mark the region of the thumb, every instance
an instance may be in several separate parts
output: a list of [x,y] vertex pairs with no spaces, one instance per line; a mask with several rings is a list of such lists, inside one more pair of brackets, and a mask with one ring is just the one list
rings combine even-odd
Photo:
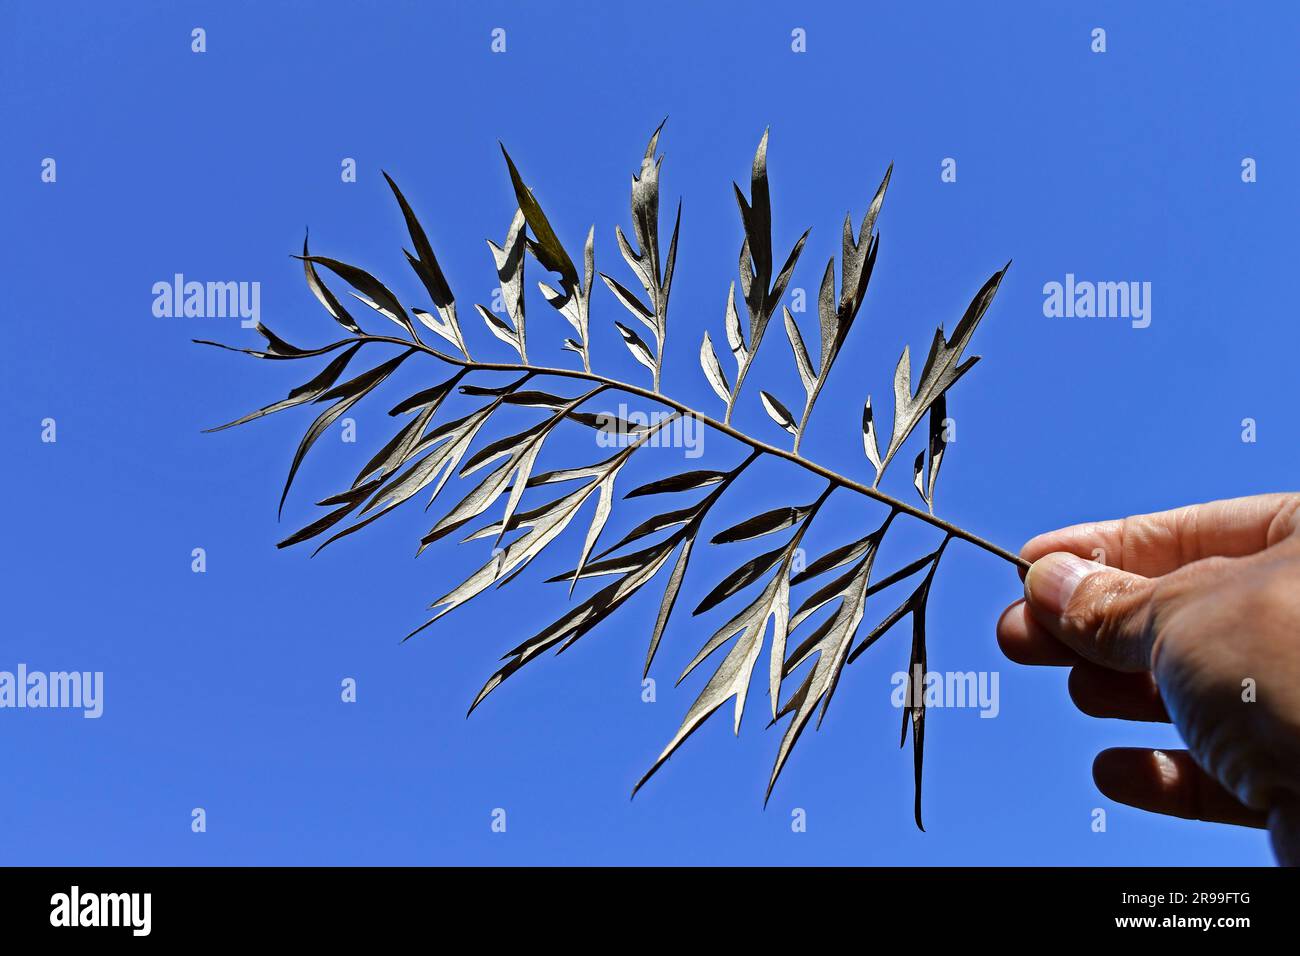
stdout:
[[1153,580],[1090,561],[1069,553],[1057,552],[1041,557],[1030,567],[1025,580],[1026,602],[1035,620],[1069,647],[1095,663],[1121,671],[1140,671],[1149,669],[1153,630]]

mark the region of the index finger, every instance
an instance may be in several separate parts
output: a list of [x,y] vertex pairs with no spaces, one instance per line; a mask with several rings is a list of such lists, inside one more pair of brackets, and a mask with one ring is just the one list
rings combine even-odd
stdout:
[[1300,512],[1300,493],[1277,493],[1209,502],[1146,515],[1076,525],[1034,537],[1021,550],[1021,556],[1032,562],[1049,553],[1064,551],[1146,577],[1159,577],[1190,563],[1211,556],[1240,557],[1261,551],[1295,533]]

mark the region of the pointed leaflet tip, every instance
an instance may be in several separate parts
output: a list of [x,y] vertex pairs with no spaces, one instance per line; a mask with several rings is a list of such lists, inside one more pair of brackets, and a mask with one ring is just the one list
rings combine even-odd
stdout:
[[404,644],[416,635],[420,633],[427,628],[433,623],[433,620],[431,619],[410,632],[401,640],[400,644]]
[[645,153],[644,160],[652,160],[659,136],[668,118],[666,115],[655,129],[651,136]]
[[507,164],[513,181],[519,179],[519,174],[517,168],[503,143],[499,139],[498,145]]

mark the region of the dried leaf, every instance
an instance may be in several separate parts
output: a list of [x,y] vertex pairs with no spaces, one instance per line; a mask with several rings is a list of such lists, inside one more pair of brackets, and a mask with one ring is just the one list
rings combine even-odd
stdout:
[[[701,511],[702,501],[684,508],[654,515],[646,519],[629,531],[616,543],[607,548],[596,556],[597,560],[604,557],[639,539],[666,529],[688,524]],[[563,575],[554,580],[563,580]]]
[[632,356],[641,364],[654,372],[656,368],[654,354],[642,339],[632,330],[618,322],[614,322],[615,326]]
[[431,433],[416,450],[415,455],[426,455],[398,475],[385,479],[361,511],[362,519],[330,537],[317,548],[315,554],[335,541],[352,534],[379,519],[436,481],[430,504],[436,498],[496,405],[494,404]]
[[796,425],[793,417],[786,407],[777,399],[766,391],[760,390],[760,398],[765,409],[774,422],[791,434],[796,434]]
[[659,286],[658,199],[658,178],[662,157],[656,158],[654,154],[663,123],[652,134],[642,161],[639,174],[633,178],[631,194],[631,207],[633,227],[640,249],[639,261],[646,266],[646,274],[653,284],[652,288]]
[[874,263],[879,236],[873,236],[874,229],[892,174],[893,165],[891,162],[865,214],[856,241],[853,237],[849,219],[846,215],[842,247],[842,286],[839,307],[842,314],[851,316],[856,314],[862,302]]
[[[795,696],[782,710],[793,709],[795,714],[783,737],[769,781],[765,798],[769,798],[785,762],[818,703],[822,702],[822,720],[839,680],[851,644],[864,615],[867,587],[875,555],[889,523],[889,519],[872,537],[866,554],[846,578],[845,584],[836,594],[842,601],[833,616],[793,653],[785,668],[786,674],[815,653],[817,659],[807,679]],[[791,630],[798,626],[792,620]]]
[[345,502],[342,506],[337,508],[277,543],[276,547],[282,549],[312,538],[324,532],[351,513],[358,505],[354,502]]
[[792,527],[809,513],[811,506],[777,508],[742,521],[715,535],[711,540],[712,544],[729,543],[752,539]]
[[724,322],[727,340],[729,346],[732,352],[738,369],[742,368],[748,363],[749,353],[745,345],[738,313],[736,309],[734,296],[735,286],[734,281],[730,286]]
[[563,642],[566,648],[615,611],[657,573],[672,552],[672,546],[660,545],[649,560],[595,594],[504,656],[507,663],[489,678],[471,705],[470,713],[495,689],[526,663],[551,647]]
[[315,401],[338,400],[318,417],[307,430],[296,451],[285,483],[279,505],[280,514],[297,471],[307,452],[323,432],[358,401],[385,380],[414,350],[409,349],[396,357],[321,394]]
[[863,443],[866,456],[875,469],[876,480],[880,477],[881,469],[881,461],[874,426],[874,418],[871,403],[871,397],[868,395],[864,407],[862,421]]
[[[739,272],[742,293],[750,320],[748,354],[739,369],[733,396],[738,396],[753,359],[759,348],[771,316],[784,293],[808,235],[807,230],[795,244],[776,278],[772,280],[772,250],[770,197],[767,179],[766,158],[768,135],[766,131],[756,152],[751,173],[751,196],[749,202],[733,182],[733,190],[740,210],[745,236],[739,259]],[[734,397],[728,403],[726,419],[729,423]]]
[[505,404],[556,409],[573,400],[571,399],[538,390],[520,390],[505,396],[503,400]]
[[931,513],[933,514],[935,487],[947,442],[946,433],[947,428],[946,424],[947,418],[945,393],[938,396],[931,406],[929,414],[929,438],[928,445],[929,463],[927,479],[927,491],[924,497]]
[[693,470],[657,480],[638,487],[625,494],[624,498],[629,498],[664,493],[671,493],[694,490],[721,482],[727,477],[728,473],[712,470]]
[[539,435],[548,424],[545,420],[531,425],[522,431],[498,438],[480,449],[467,461],[460,471],[460,476],[464,477],[478,470],[487,464],[513,454]]
[[346,338],[315,349],[302,349],[288,343],[258,321],[254,326],[254,330],[266,340],[268,344],[265,351],[235,347],[209,340],[193,339],[194,343],[201,344],[249,355],[260,359],[273,360],[291,360],[319,356],[353,344],[353,340]]
[[483,318],[489,330],[493,335],[513,348],[522,357],[520,337],[516,330],[504,320],[494,314],[481,305],[476,304],[475,308]]
[[794,355],[798,372],[807,393],[811,394],[818,379],[818,374],[813,368],[803,339],[795,319],[788,308],[783,308],[783,315],[786,333]]
[[895,396],[894,430],[881,467],[882,471],[936,399],[961,378],[978,360],[977,356],[962,362],[961,357],[979,322],[987,310],[1010,264],[993,275],[977,293],[949,339],[940,330],[936,336],[915,393],[911,392],[909,350],[905,349],[896,369],[894,386]]
[[928,669],[926,645],[926,606],[934,571],[938,560],[920,588],[920,597],[912,612],[913,637],[909,664],[902,732],[904,740],[910,716],[913,740],[914,760],[914,817],[918,829],[924,831],[922,816],[922,781],[924,738],[924,726],[926,711],[924,681]]
[[692,524],[681,535],[682,540],[681,549],[664,591],[651,636],[643,670],[643,680],[648,674],[682,585],[695,541],[695,534],[698,530],[698,524]]
[[752,558],[731,572],[709,592],[692,613],[696,616],[706,612],[757,580],[780,560],[787,547],[783,545],[775,549]]
[[[364,527],[431,486],[430,505],[453,474],[478,475],[466,495],[420,540],[420,549],[474,519],[504,497],[501,516],[465,536],[465,541],[494,538],[499,547],[479,569],[432,604],[435,619],[486,590],[512,581],[572,523],[588,499],[594,506],[575,566],[554,579],[570,582],[608,576],[615,579],[510,652],[474,700],[471,710],[504,680],[548,648],[563,652],[620,607],[673,559],[645,658],[647,674],[684,583],[696,541],[711,507],[747,465],[773,449],[729,426],[738,394],[807,240],[806,230],[776,269],[764,132],[753,160],[748,198],[734,187],[743,227],[736,281],[730,285],[723,328],[738,371],[731,387],[707,332],[700,350],[701,367],[726,408],[723,432],[751,444],[752,455],[731,472],[692,471],[643,484],[624,497],[710,489],[693,504],[643,519],[609,548],[597,550],[612,515],[614,482],[627,457],[668,422],[692,412],[662,395],[674,414],[646,426],[577,408],[604,388],[650,394],[592,372],[587,331],[594,277],[594,226],[584,243],[582,278],[503,147],[518,207],[501,246],[491,243],[505,316],[476,307],[491,332],[519,354],[521,377],[503,385],[460,384],[470,372],[508,370],[512,364],[470,361],[459,327],[454,299],[420,221],[391,177],[385,176],[402,211],[414,252],[402,250],[433,302],[433,311],[406,308],[370,272],[303,250],[304,271],[313,295],[352,337],[311,349],[295,347],[257,322],[265,349],[232,349],[267,360],[299,359],[347,349],[286,398],[220,428],[309,402],[330,403],[299,444],[282,497],[281,508],[301,461],[321,433],[417,350],[455,366],[453,378],[400,399],[389,414],[415,413],[364,464],[349,488],[320,500],[327,512],[279,543],[281,547],[322,536],[328,544]],[[839,297],[832,257],[823,274],[818,296],[819,363],[813,363],[798,322],[787,307],[781,315],[806,397],[800,422],[770,391],[759,391],[767,415],[795,436],[791,459],[829,482],[813,505],[776,507],[715,533],[713,543],[737,542],[794,528],[790,541],[735,568],[702,599],[696,615],[767,579],[742,609],[704,643],[682,678],[728,643],[732,645],[639,787],[708,716],[734,697],[736,730],[770,619],[774,624],[767,680],[773,718],[792,715],[769,780],[768,795],[817,705],[823,719],[843,668],[906,616],[913,617],[912,672],[925,672],[925,605],[943,550],[955,533],[1002,555],[1002,551],[942,521],[926,520],[950,532],[938,548],[872,583],[871,568],[886,530],[897,514],[926,515],[797,456],[804,426],[863,302],[880,246],[876,224],[893,168],[889,167],[855,235],[851,218],[844,219]],[[946,392],[978,359],[962,356],[1006,270],[986,281],[949,338],[940,326],[914,384],[909,350],[904,350],[894,375],[894,427],[882,457],[869,397],[863,411],[864,450],[879,478],[923,416],[929,415],[929,441],[914,465],[914,483],[930,510],[945,449]],[[651,370],[655,395],[659,394],[669,289],[674,275],[681,218],[680,201],[665,261],[659,251],[660,126],[651,136],[631,189],[632,241],[616,226],[619,250],[646,292],[644,297],[601,273],[605,285],[654,337],[646,340],[620,323],[614,324],[636,360]],[[853,488],[892,505],[877,531],[827,552],[798,574],[791,574],[792,559],[821,502],[837,487]],[[581,355],[582,371],[571,372],[529,363],[525,328],[524,260],[528,251],[560,279],[558,290],[543,280],[536,286],[576,333],[562,347]],[[339,381],[362,344],[394,337],[366,335],[319,277],[321,265],[351,284],[354,296],[404,328],[416,346],[367,372]],[[563,420],[635,440],[601,463],[534,474],[546,437]],[[502,405],[542,409],[548,418],[471,451],[478,435]],[[907,599],[858,640],[867,597],[919,574],[925,575]],[[912,725],[918,826],[925,710],[923,699],[909,701],[903,726]],[[462,395],[485,397],[486,405],[460,419],[436,425],[437,412],[458,384]],[[534,376],[571,377],[598,385],[575,399],[525,384]],[[822,583],[791,615],[789,588],[841,568],[828,583]],[[829,604],[830,612],[787,657],[787,636]],[[465,362],[422,344],[415,322],[461,350]],[[555,485],[568,489],[549,501],[524,503],[525,490]],[[782,682],[805,664],[812,665],[782,705]],[[750,320],[742,327],[736,301],[737,282]],[[623,554],[652,535],[657,543]]]
[[507,397],[512,394],[533,378],[537,373],[533,371],[526,371],[519,378],[499,385],[489,386],[470,384],[461,385],[459,389],[461,395],[472,396]]
[[404,464],[409,458],[436,411],[436,405],[425,408],[414,418],[403,426],[363,467],[354,480],[353,487],[360,485],[371,476],[382,477]]
[[501,339],[505,331],[513,332],[513,342],[510,337],[503,339],[514,346],[523,361],[527,362],[525,310],[523,294],[525,237],[524,233],[526,221],[523,211],[516,211],[508,228],[503,246],[499,246],[488,239],[488,245],[496,267],[503,303],[512,324],[507,324],[480,305],[476,307],[494,334]]
[[620,468],[614,467],[607,475],[603,476],[598,484],[599,497],[596,507],[570,587],[570,595],[572,595],[573,589],[612,511],[613,499],[613,484]]
[[655,314],[649,309],[632,293],[615,280],[603,273],[599,274],[606,285],[625,308],[636,318],[645,325],[652,335],[658,336],[658,327],[656,321]]
[[[468,579],[430,605],[430,610],[440,609],[429,622],[435,621],[483,591],[495,581],[526,565],[565,529],[572,520],[587,497],[605,482],[602,480],[588,483],[530,516],[531,529],[493,556]],[[503,520],[498,535],[498,542],[512,522],[508,514]],[[607,479],[612,483],[612,473]]]
[[616,239],[621,253],[625,260],[637,275],[643,287],[650,293],[654,287],[654,280],[650,277],[647,266],[638,252],[634,251],[620,227],[616,225],[615,230]]
[[836,307],[834,291],[834,259],[830,258],[824,271],[818,297],[818,313],[821,336],[821,347],[820,364],[822,369],[828,369],[833,361],[843,338],[841,331],[841,316]]
[[363,269],[330,258],[303,254],[300,259],[309,264],[324,266],[355,288],[354,296],[401,327],[415,340],[420,340],[411,319],[395,296],[378,280]]
[[413,264],[416,272],[425,286],[436,308],[442,309],[453,302],[454,298],[438,263],[425,233],[415,214],[391,176],[384,170],[383,175],[399,204],[415,249],[416,258]]
[[[448,322],[422,309],[412,308],[410,313],[427,328],[464,352],[463,343],[461,339],[458,324],[454,322]],[[455,312],[453,303],[449,308],[449,313],[454,317]]]
[[383,172],[384,177],[398,202],[415,250],[415,255],[406,254],[408,261],[424,285],[442,321],[435,321],[429,313],[415,309],[411,310],[423,324],[458,348],[463,354],[468,355],[456,316],[454,298],[444,275],[437,261],[426,234],[417,217],[394,181],[387,173]]
[[752,671],[762,649],[769,618],[773,621],[773,659],[769,681],[773,716],[776,712],[789,610],[788,567],[801,536],[797,533],[785,548],[776,573],[754,602],[735,616],[714,634],[683,672],[681,680],[733,636],[736,641],[687,713],[680,727],[650,768],[633,789],[633,795],[645,783],[699,725],[731,698],[735,696],[734,732],[738,734]]
[[724,403],[730,403],[730,388],[716,354],[708,332],[705,331],[700,352],[700,362],[706,377],[714,391]]
[[[580,308],[580,299],[579,295],[566,296],[546,283],[539,281],[537,285],[539,290],[550,305],[557,309],[580,337],[585,335]],[[579,342],[574,342],[574,350],[581,352],[582,348]]]
[[[633,789],[633,796],[695,729],[732,697],[736,699],[733,731],[738,734],[751,675],[762,648],[768,619],[775,618],[774,629],[783,630],[783,600],[788,594],[788,586],[784,574],[777,574],[755,603],[725,625],[706,645],[706,650],[711,651],[739,632],[739,637],[686,715],[680,727],[650,768]],[[703,651],[687,669],[687,673],[708,655]]]
[[791,581],[792,586],[803,583],[829,571],[842,566],[856,559],[866,552],[872,541],[872,535],[867,535],[855,541],[836,548],[807,565],[804,570],[796,574]]
[[332,360],[317,376],[307,383],[291,391],[287,398],[257,410],[230,422],[204,430],[204,432],[216,432],[248,422],[272,413],[313,401],[333,385],[360,347],[359,343]]
[[361,334],[362,331],[355,321],[334,295],[321,281],[309,257],[307,234],[304,236],[302,259],[308,287],[329,313],[343,328],[355,334]]
[[462,470],[462,474],[471,471],[481,464],[508,455],[506,461],[486,477],[472,490],[422,538],[420,550],[482,513],[504,492],[510,488],[502,524],[507,524],[525,489],[533,466],[546,438],[554,428],[569,412],[601,390],[601,385],[565,406],[540,425],[510,438],[509,449],[493,444],[491,453],[485,457],[482,452]]
[[766,301],[765,308],[768,318],[774,312],[784,293],[811,230],[805,230],[790,252],[781,270],[774,281]]
[[673,277],[675,270],[676,256],[681,218],[682,203],[679,198],[672,236],[671,236],[668,254],[665,263],[661,294],[665,304],[669,296]]
[[530,248],[539,262],[549,271],[559,274],[565,286],[566,294],[571,294],[579,285],[577,270],[556,235],[532,192],[524,183],[513,161],[502,144],[501,149],[507,164],[517,202],[535,238]]
[[587,578],[624,573],[641,567],[655,558],[666,544],[677,542],[675,534],[660,542],[654,543],[639,551],[617,556],[590,561],[580,570],[575,568],[567,570],[546,580],[546,583],[556,583],[569,580],[576,575],[581,578]]

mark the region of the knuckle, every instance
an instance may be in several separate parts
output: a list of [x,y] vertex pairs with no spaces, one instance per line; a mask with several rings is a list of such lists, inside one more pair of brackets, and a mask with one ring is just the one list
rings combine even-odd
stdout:
[[1278,510],[1269,525],[1266,535],[1266,546],[1270,547],[1288,538],[1294,539],[1300,536],[1300,494],[1289,495]]
[[1151,581],[1151,601],[1160,613],[1165,613],[1212,590],[1233,586],[1241,579],[1243,570],[1241,559],[1215,556],[1203,559],[1187,565]]
[[1295,595],[1294,573],[1284,574],[1275,569],[1253,577],[1250,581],[1239,586],[1234,602],[1241,619],[1258,623],[1258,627],[1272,624],[1287,625],[1295,623],[1297,601]]

